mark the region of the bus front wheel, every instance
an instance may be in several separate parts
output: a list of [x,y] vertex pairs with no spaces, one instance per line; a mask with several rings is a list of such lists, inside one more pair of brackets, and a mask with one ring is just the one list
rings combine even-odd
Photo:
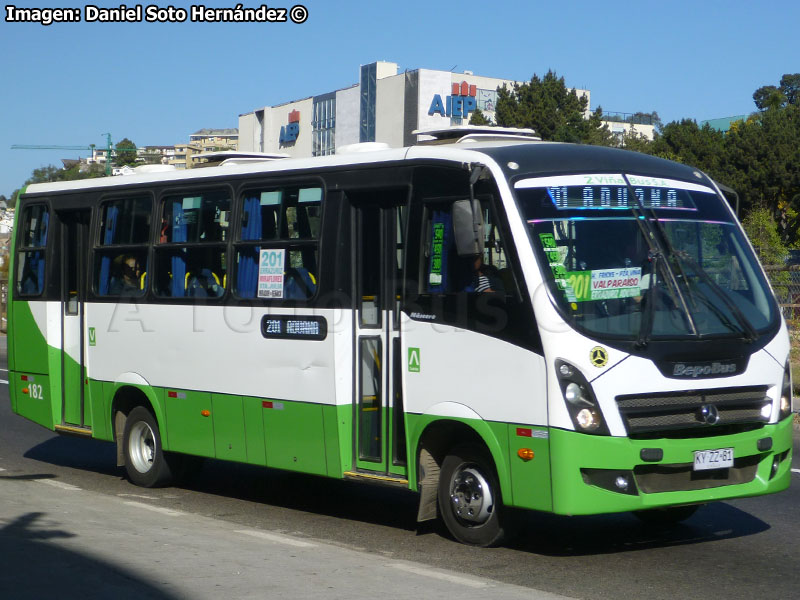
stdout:
[[172,475],[161,445],[160,432],[156,419],[151,412],[142,406],[138,406],[131,411],[126,420],[123,438],[126,471],[130,481],[136,485],[144,487],[157,487],[167,484],[170,480]]
[[438,499],[441,516],[447,529],[456,540],[469,545],[484,547],[493,546],[501,543],[505,536],[502,520],[501,502],[499,486],[492,462],[484,452],[472,446],[459,446],[451,451],[442,462],[439,482]]

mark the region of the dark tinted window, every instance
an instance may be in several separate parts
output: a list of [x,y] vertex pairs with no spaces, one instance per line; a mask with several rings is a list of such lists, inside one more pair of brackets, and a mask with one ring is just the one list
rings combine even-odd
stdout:
[[31,296],[40,296],[44,288],[45,274],[45,249],[49,225],[49,211],[45,205],[34,205],[25,207],[21,221],[20,243],[17,258],[17,291],[20,295]]
[[278,188],[259,188],[246,191],[241,200],[241,220],[236,242],[236,261],[237,269],[234,290],[239,297],[249,298],[304,300],[314,295],[317,287],[318,267],[318,246],[322,201],[322,189],[317,187],[285,186]]

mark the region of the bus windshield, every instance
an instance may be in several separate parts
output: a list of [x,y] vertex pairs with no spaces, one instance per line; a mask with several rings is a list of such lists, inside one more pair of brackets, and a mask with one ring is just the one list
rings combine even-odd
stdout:
[[766,281],[743,234],[712,188],[695,183],[646,176],[615,174],[588,174],[518,179],[514,186],[523,215],[529,225],[531,239],[548,283],[564,315],[575,326],[595,335],[635,340],[645,344],[648,339],[731,336],[752,339],[756,332],[770,327],[777,315]]

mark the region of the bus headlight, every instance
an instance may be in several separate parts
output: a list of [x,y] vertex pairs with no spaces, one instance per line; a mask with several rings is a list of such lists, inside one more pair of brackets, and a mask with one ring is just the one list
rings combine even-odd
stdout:
[[587,433],[609,435],[608,428],[603,418],[602,413],[589,383],[578,369],[565,361],[557,360],[555,366],[561,390],[569,413],[575,427],[576,431]]
[[593,431],[599,427],[601,421],[596,411],[584,408],[579,411],[576,416],[576,420],[580,428],[586,431]]
[[783,381],[780,402],[780,407],[779,420],[783,419],[791,414],[793,401],[792,394],[792,388],[791,371],[789,362],[787,360]]

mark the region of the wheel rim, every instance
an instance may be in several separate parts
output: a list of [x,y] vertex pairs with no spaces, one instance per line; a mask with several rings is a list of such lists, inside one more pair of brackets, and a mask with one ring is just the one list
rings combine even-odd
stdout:
[[458,469],[454,474],[451,481],[450,490],[451,508],[456,518],[471,525],[480,525],[486,522],[490,518],[493,506],[493,497],[490,484],[475,466],[466,466]]
[[131,463],[138,472],[143,473],[147,472],[152,468],[155,457],[156,444],[155,439],[155,435],[152,429],[147,423],[140,421],[133,426],[130,433],[129,444],[129,452]]

